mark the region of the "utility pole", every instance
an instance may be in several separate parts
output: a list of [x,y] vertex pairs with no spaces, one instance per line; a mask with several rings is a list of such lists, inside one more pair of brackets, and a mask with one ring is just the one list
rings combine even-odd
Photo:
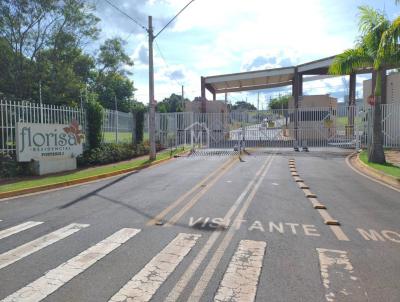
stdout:
[[118,111],[116,95],[114,95],[115,111],[115,117],[116,129],[115,127],[116,135],[116,143],[118,143],[118,134],[119,122]]
[[185,107],[184,92],[184,85],[181,86],[182,91],[181,96],[182,94],[182,110],[183,112]]
[[149,160],[155,160],[156,158],[155,132],[155,111],[154,88],[154,76],[153,53],[153,46],[154,36],[152,22],[152,16],[148,16],[148,31],[149,37],[148,41],[149,45],[149,133],[150,149],[150,153]]
[[42,90],[41,79],[39,82],[39,93],[40,109],[40,123],[43,123],[43,110],[42,95]]
[[174,21],[189,5],[196,0],[190,0],[170,21],[155,35],[154,35],[152,23],[152,16],[148,16],[148,29],[115,5],[109,0],[105,0],[108,4],[135,23],[136,25],[140,27],[147,32],[149,36],[148,40],[149,46],[149,129],[150,151],[150,160],[154,160],[156,157],[155,132],[156,132],[155,125],[155,110],[154,87],[154,76],[153,53],[153,41]]

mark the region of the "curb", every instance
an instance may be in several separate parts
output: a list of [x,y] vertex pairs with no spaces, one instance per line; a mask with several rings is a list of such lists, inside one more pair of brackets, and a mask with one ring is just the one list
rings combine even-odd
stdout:
[[[43,192],[55,189],[65,188],[82,184],[89,183],[94,181],[101,180],[109,178],[120,175],[137,172],[144,169],[161,164],[165,162],[176,158],[171,156],[170,158],[160,159],[148,164],[145,164],[139,167],[123,169],[115,171],[82,178],[46,185],[34,187],[33,188],[21,189],[12,191],[0,192],[0,201],[4,199],[18,196],[36,193]],[[182,152],[175,155],[181,155],[187,153],[187,150]]]
[[359,156],[360,155],[356,152],[348,156],[347,160],[349,165],[357,171],[360,172],[369,178],[392,187],[398,190],[400,189],[400,179],[396,178],[376,169],[369,166],[360,160]]

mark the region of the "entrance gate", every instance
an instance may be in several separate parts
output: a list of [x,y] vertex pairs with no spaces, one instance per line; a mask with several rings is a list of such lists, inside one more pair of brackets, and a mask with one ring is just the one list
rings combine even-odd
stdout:
[[242,145],[249,148],[266,147],[292,148],[296,146],[319,147],[338,147],[355,148],[365,143],[367,134],[366,127],[368,109],[361,107],[343,107],[338,108],[324,107],[319,108],[315,107],[292,109],[257,111],[247,111],[224,113],[195,113],[191,112],[177,113],[157,113],[156,118],[156,136],[158,143],[165,147],[170,147],[184,145],[200,148],[221,149],[235,149]]
[[[156,142],[165,148],[185,145],[197,148],[222,149],[235,149],[241,146],[253,148],[264,148],[268,147],[283,148],[292,148],[296,146],[357,148],[364,147],[371,141],[373,108],[369,106],[340,106],[336,107],[311,107],[295,109],[232,112],[228,113],[195,113],[191,112],[177,113],[156,113]],[[383,143],[385,147],[400,147],[400,104],[382,105],[382,119]]]

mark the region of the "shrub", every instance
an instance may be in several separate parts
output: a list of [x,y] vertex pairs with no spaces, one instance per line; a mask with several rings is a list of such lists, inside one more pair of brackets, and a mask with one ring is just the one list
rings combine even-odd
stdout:
[[125,160],[128,160],[138,156],[147,154],[149,151],[148,147],[142,144],[138,144],[134,145],[130,144],[124,144],[106,143],[108,144],[103,144],[99,147],[87,150],[80,156],[78,158],[78,166],[87,166],[107,164]]
[[95,149],[101,146],[102,138],[102,134],[103,112],[103,107],[97,101],[92,99],[87,104],[87,112],[88,132],[88,136],[87,138],[90,149]]
[[133,110],[133,112],[135,120],[135,143],[141,143],[143,142],[144,122],[144,118],[146,110],[147,109],[143,106],[135,106]]
[[0,178],[11,178],[19,176],[32,175],[32,170],[29,162],[17,162],[15,158],[15,157],[8,155],[9,154],[0,153]]

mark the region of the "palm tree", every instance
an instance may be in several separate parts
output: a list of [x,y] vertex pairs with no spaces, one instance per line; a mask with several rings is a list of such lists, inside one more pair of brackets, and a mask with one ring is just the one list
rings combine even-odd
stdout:
[[381,99],[381,95],[382,77],[387,67],[400,64],[400,60],[398,44],[398,39],[400,31],[400,22],[399,17],[391,23],[383,13],[379,12],[368,6],[363,6],[359,8],[360,12],[359,29],[361,34],[355,48],[347,50],[343,53],[335,57],[334,61],[330,67],[329,73],[336,75],[343,75],[355,73],[358,70],[366,68],[373,68],[373,79],[377,79],[372,84],[374,102],[372,139],[368,152],[368,161],[376,163],[385,163],[385,156],[383,146]]

